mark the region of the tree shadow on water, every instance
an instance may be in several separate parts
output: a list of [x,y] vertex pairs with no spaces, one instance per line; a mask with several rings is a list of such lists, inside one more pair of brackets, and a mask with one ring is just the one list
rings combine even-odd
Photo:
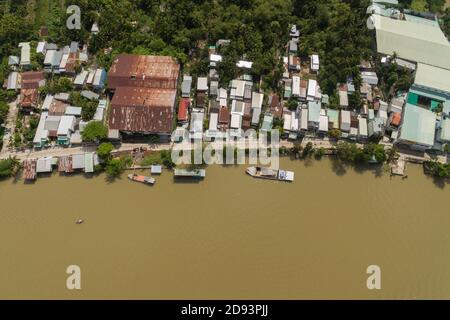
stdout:
[[331,159],[330,157],[331,164],[331,168],[334,173],[338,176],[342,176],[346,174],[347,173],[347,169],[345,164],[341,161],[337,159],[332,157]]

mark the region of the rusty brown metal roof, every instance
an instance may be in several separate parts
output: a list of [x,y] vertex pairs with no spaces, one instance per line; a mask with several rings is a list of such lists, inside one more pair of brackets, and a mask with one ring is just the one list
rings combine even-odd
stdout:
[[69,105],[61,101],[54,99],[53,100],[50,106],[49,107],[49,115],[60,116],[65,114],[66,109]]
[[118,87],[115,93],[111,102],[112,105],[125,106],[136,106],[140,105],[152,107],[156,106],[161,107],[168,107],[173,108],[175,104],[176,94],[176,90],[172,89],[141,88],[139,87]]
[[108,86],[110,89],[114,89],[120,86],[134,86],[154,88],[170,88],[175,89],[177,86],[177,82],[180,70],[180,66],[173,57],[163,56],[134,55],[122,54],[117,57],[113,62],[108,74]]
[[219,121],[217,121],[221,124],[228,124],[229,122],[229,112],[227,107],[225,106],[224,106],[220,108],[219,113]]
[[173,111],[176,98],[176,89],[170,89],[141,88],[133,87],[118,87],[111,102],[111,111],[109,119],[109,125],[110,129],[132,132],[153,133],[171,133],[173,124]]
[[21,91],[18,104],[23,108],[28,108],[37,106],[39,96],[38,91],[38,89],[31,88],[33,89],[21,89]]
[[26,72],[22,73],[21,77],[22,81],[21,86],[22,89],[34,89],[39,88],[39,82],[45,79],[44,74],[45,73],[41,72],[35,71],[37,72]]

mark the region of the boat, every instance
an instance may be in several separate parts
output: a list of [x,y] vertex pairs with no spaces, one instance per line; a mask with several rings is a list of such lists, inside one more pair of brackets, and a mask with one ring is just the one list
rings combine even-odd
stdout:
[[76,220],[76,224],[80,224],[84,223],[84,220],[80,218],[81,219]]
[[204,178],[206,175],[206,170],[204,169],[190,169],[192,170],[184,169],[175,169],[174,172],[175,177],[197,178]]
[[257,167],[250,167],[246,169],[246,173],[253,177],[257,178],[273,180],[284,181],[290,182],[294,181],[294,172],[290,171],[282,170],[278,170],[265,167],[259,167],[255,166]]
[[148,177],[143,175],[133,174],[129,174],[127,178],[133,181],[142,183],[150,185],[152,185],[155,183],[155,179],[151,177]]

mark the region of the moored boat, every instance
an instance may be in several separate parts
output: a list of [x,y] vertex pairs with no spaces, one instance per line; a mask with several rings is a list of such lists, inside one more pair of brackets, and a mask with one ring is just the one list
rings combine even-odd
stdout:
[[175,169],[174,172],[175,177],[177,177],[184,178],[182,177],[189,178],[204,178],[206,175],[206,170],[204,169],[194,169],[190,170],[186,169]]
[[135,174],[129,174],[127,178],[133,181],[142,183],[150,185],[152,185],[155,183],[155,179],[154,178],[141,175]]
[[294,172],[290,171],[282,170],[278,170],[265,167],[259,167],[255,166],[257,167],[250,167],[246,169],[246,173],[253,177],[258,178],[271,180],[275,180],[291,182],[294,181]]

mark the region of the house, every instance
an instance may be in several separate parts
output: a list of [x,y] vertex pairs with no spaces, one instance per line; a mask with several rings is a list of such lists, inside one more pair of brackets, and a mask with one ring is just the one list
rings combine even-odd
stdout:
[[20,89],[21,85],[21,83],[20,74],[17,72],[11,72],[8,76],[6,87],[7,90],[16,90]]
[[310,101],[314,101],[316,98],[317,89],[318,85],[316,80],[312,79],[311,78],[308,82],[307,96],[307,100]]
[[174,58],[166,56],[134,55],[127,54],[120,54],[113,62],[108,74],[108,89],[115,90],[119,87],[135,87],[159,89],[169,89],[176,90],[180,67]]
[[50,49],[52,50],[47,50],[46,53],[44,61],[44,71],[52,73],[52,72],[57,73],[59,73],[59,69],[63,55],[62,51],[60,50],[56,50]]
[[389,105],[388,111],[391,112],[398,113],[402,113],[404,104],[405,104],[405,99],[402,97],[396,97],[392,99]]
[[210,116],[209,123],[209,127],[208,131],[211,133],[213,133],[217,132],[218,126],[218,122],[219,114],[217,113],[211,113]]
[[307,80],[300,80],[300,93],[299,97],[301,101],[306,101],[307,98],[308,82]]
[[8,61],[8,65],[9,67],[13,67],[19,65],[20,63],[20,58],[16,56],[9,56]]
[[301,70],[301,66],[300,59],[299,57],[292,54],[289,54],[288,59],[288,69],[293,72],[298,72]]
[[332,129],[339,129],[340,127],[340,123],[339,119],[340,113],[339,115],[339,110],[328,109],[327,112],[328,119],[329,123],[329,128]]
[[314,54],[310,56],[310,68],[312,72],[318,72],[320,68],[319,56],[316,54]]
[[41,107],[41,109],[47,111],[49,110],[54,98],[53,95],[49,94],[47,94]]
[[[329,131],[329,120],[327,115],[323,114],[321,114],[319,120],[319,125],[318,129],[320,133],[325,134]],[[323,108],[322,110],[324,110]]]
[[219,82],[217,81],[211,81],[210,84],[210,94],[208,94],[212,97],[217,97],[219,88],[218,89],[219,85]]
[[82,72],[77,75],[74,81],[74,86],[80,88],[81,88],[85,85],[87,77],[88,77],[89,72],[87,70],[83,70]]
[[376,72],[370,71],[363,71],[359,74],[361,74],[361,78],[363,82],[374,86],[378,85],[379,80],[377,76]]
[[308,126],[309,128],[314,130],[318,129],[320,121],[321,103],[316,101],[310,101],[308,104]]
[[252,95],[252,84],[251,82],[247,82],[245,85],[244,90],[244,96],[243,98],[245,102],[247,102],[251,103]]
[[203,131],[204,113],[202,112],[192,112],[191,116],[190,129],[190,133],[191,139],[196,140],[201,140],[203,135]]
[[341,107],[342,108],[347,108],[349,105],[348,92],[347,85],[345,84],[341,84],[343,85],[338,86],[339,104]]
[[208,90],[208,81],[207,77],[198,77],[197,80],[197,92],[202,92],[206,93]]
[[99,29],[98,23],[96,22],[94,22],[91,28],[91,33],[95,35],[99,33],[100,30]]
[[362,117],[359,117],[358,120],[358,138],[364,141],[368,136],[368,126],[367,119]]
[[272,115],[270,114],[265,114],[263,120],[262,125],[260,129],[261,132],[267,132],[271,130],[272,130],[273,122],[274,119]]
[[296,76],[293,76],[292,79],[292,96],[297,98],[300,97],[300,77]]
[[31,67],[31,52],[30,43],[28,42],[22,42],[18,44],[21,49],[20,66],[26,69]]
[[89,69],[89,73],[86,80],[86,84],[90,86],[92,86],[94,79],[96,71],[95,69],[91,69],[90,71]]
[[65,114],[66,112],[67,107],[69,107],[69,105],[63,101],[57,100],[53,98],[49,106],[48,113],[51,116],[61,116]]
[[232,80],[230,86],[230,99],[241,100],[243,100],[245,91],[246,81],[242,80]]
[[52,169],[53,157],[44,157],[37,159],[36,166],[36,173],[48,173],[52,172]]
[[39,93],[38,89],[45,85],[45,80],[44,76],[42,72],[24,72],[21,76],[21,92],[20,92],[18,104],[23,110],[30,111],[33,109],[38,107]]
[[432,148],[435,142],[436,120],[436,114],[429,110],[407,103],[404,109],[403,118],[400,128],[400,134],[398,138],[398,142],[404,144],[409,145],[412,149],[421,150],[421,151]]
[[279,98],[278,95],[274,94],[272,94],[269,98],[269,106],[270,112],[274,118],[278,119],[282,119],[283,109]]
[[87,99],[92,101],[93,100],[98,100],[100,96],[96,93],[92,91],[86,90],[82,90],[80,93],[81,96]]
[[210,67],[214,67],[213,68],[217,67],[218,63],[222,62],[222,56],[217,54],[210,54]]
[[241,60],[236,63],[236,65],[237,67],[243,69],[251,69],[253,64],[253,62],[242,60]]
[[58,93],[54,95],[54,99],[59,100],[64,102],[68,102],[70,97],[70,94],[68,93]]
[[237,130],[242,128],[242,120],[243,118],[241,114],[232,113],[231,115],[230,128],[233,129]]
[[206,94],[207,93],[198,91],[196,95],[196,108],[205,108],[206,106]]
[[178,110],[178,117],[177,119],[179,123],[187,123],[189,119],[189,113],[190,101],[188,98],[184,98],[180,100]]
[[298,51],[298,45],[297,41],[293,40],[290,40],[288,44],[288,47],[289,53],[294,54],[296,54]]
[[61,118],[57,131],[57,143],[60,145],[69,145],[70,143],[70,137],[75,130],[75,126],[76,120],[75,116],[69,116],[63,115],[65,116],[61,116]]
[[183,79],[181,86],[181,96],[184,98],[189,98],[190,96],[192,84],[192,77],[189,75],[185,75],[184,74]]
[[81,107],[67,106],[65,111],[64,115],[70,115],[78,117],[80,117],[82,112],[82,108]]
[[341,131],[346,132],[350,132],[351,124],[351,115],[350,111],[342,110],[341,109],[340,116],[341,114],[340,123],[340,127]]
[[48,138],[49,134],[48,130],[45,129],[46,121],[48,114],[47,112],[42,112],[40,116],[40,119],[37,127],[36,130],[35,136],[33,140],[33,146],[36,148],[41,148],[45,146],[48,142]]
[[264,94],[260,93],[253,92],[252,95],[252,102],[251,106],[252,112],[251,125],[258,125],[260,120],[260,118],[262,111],[262,106],[264,98]]
[[384,134],[385,124],[384,119],[377,117],[374,118],[368,121],[368,134],[369,138],[380,138]]
[[287,133],[289,133],[291,129],[292,115],[293,112],[288,110],[285,110],[283,113],[283,131]]
[[72,169],[75,170],[84,170],[85,168],[85,155],[83,154],[76,154],[72,155]]
[[290,31],[290,37],[294,39],[297,39],[300,35],[300,34],[299,30],[298,30],[296,25],[292,25]]
[[209,79],[212,81],[218,81],[219,79],[219,74],[217,70],[213,68],[212,67],[209,71]]
[[104,89],[106,80],[107,78],[107,74],[105,70],[100,68],[96,70],[94,78],[92,84],[94,90],[98,92]]
[[301,109],[300,126],[301,131],[305,132],[308,131],[309,128],[308,123],[308,110],[306,107]]
[[437,130],[437,134],[436,139],[441,143],[450,143],[450,119],[444,119],[442,120],[441,120],[439,129]]
[[284,99],[289,99],[292,95],[292,79],[285,79],[284,81],[285,85],[284,90]]
[[218,128],[223,131],[227,129],[228,129],[230,117],[230,114],[228,110],[227,106],[220,106],[218,122]]

